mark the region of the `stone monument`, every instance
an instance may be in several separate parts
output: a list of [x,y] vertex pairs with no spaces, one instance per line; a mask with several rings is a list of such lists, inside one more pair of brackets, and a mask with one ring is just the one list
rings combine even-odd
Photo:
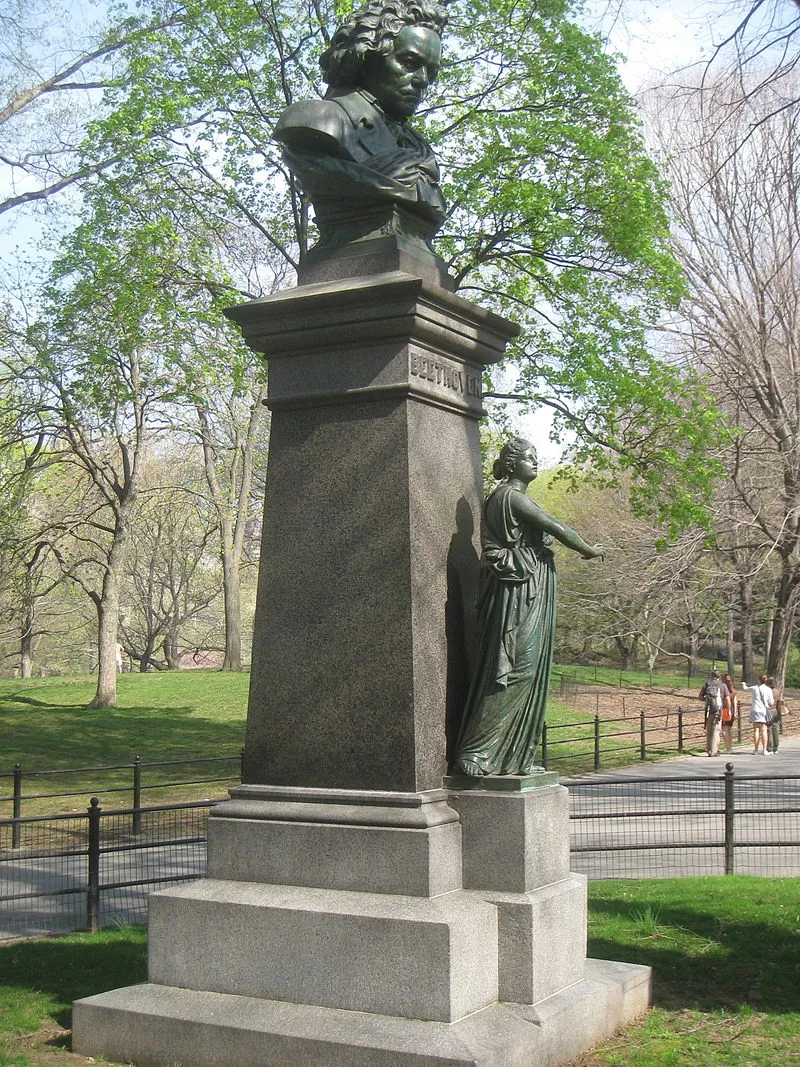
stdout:
[[586,958],[586,879],[569,872],[568,796],[553,774],[490,776],[447,790],[445,727],[465,698],[478,567],[475,538],[482,501],[479,430],[482,368],[497,361],[518,327],[459,297],[429,242],[443,215],[436,165],[425,142],[406,125],[437,69],[444,10],[428,0],[375,0],[349,18],[321,62],[332,88],[324,101],[297,105],[282,118],[276,133],[318,214],[322,242],[301,265],[298,287],[232,310],[250,345],[269,359],[272,424],[243,779],[209,819],[207,877],[150,897],[149,982],[75,1002],[72,1046],[80,1053],[156,1067],[439,1067],[552,1065],[565,1062],[644,1011],[649,1001],[649,969]]

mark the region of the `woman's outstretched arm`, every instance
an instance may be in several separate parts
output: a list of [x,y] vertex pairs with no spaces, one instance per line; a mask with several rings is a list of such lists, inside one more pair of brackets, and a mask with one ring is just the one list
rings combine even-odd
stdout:
[[577,552],[586,559],[597,558],[604,558],[603,546],[599,544],[590,545],[580,534],[548,513],[523,493],[516,493],[512,501],[512,507],[518,519],[536,527],[551,535],[567,547]]

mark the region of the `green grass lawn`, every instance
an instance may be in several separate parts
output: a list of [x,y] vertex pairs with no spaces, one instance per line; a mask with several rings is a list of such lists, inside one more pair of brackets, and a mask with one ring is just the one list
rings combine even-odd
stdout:
[[582,1067],[649,1067],[679,1065],[699,1067],[774,1067],[800,1064],[800,879],[731,877],[601,882],[590,885],[589,955],[653,966],[653,1009],[643,1022],[576,1062]]
[[[800,1063],[800,880],[721,877],[593,883],[590,888],[589,951],[592,956],[645,964],[654,967],[653,1010],[640,1024],[576,1061],[575,1067],[673,1067],[782,1067]],[[126,928],[94,935],[86,934],[0,946],[0,1067],[76,1067],[91,1062],[69,1052],[70,1005],[76,998],[144,980],[146,971],[146,937],[143,928]]]
[[[96,687],[92,678],[52,678],[23,680],[0,679],[0,749],[5,765],[0,765],[0,796],[11,795],[13,763],[19,762],[25,772],[126,764],[120,770],[71,776],[45,776],[23,780],[24,793],[50,793],[82,790],[80,797],[24,802],[23,815],[85,809],[91,794],[105,788],[125,789],[122,793],[99,794],[103,808],[131,805],[132,762],[138,754],[145,762],[224,755],[235,757],[229,762],[209,767],[146,769],[143,775],[145,804],[223,795],[227,787],[214,785],[165,790],[150,788],[149,783],[239,773],[236,757],[243,745],[249,674],[198,670],[192,671],[120,675],[117,709],[88,709]],[[0,803],[0,816],[11,816],[10,803]]]

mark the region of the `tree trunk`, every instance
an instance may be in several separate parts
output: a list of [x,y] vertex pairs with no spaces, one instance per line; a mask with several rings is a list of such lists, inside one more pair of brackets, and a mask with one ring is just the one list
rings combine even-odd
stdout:
[[[246,432],[239,439],[239,453],[229,467],[230,492],[227,500],[219,482],[216,466],[217,453],[213,440],[209,411],[200,404],[196,408],[201,429],[205,474],[219,522],[223,584],[225,627],[225,651],[222,670],[240,670],[242,663],[241,649],[240,566],[242,558],[249,501],[253,477],[254,449],[266,412],[263,402],[266,396],[266,385],[262,384],[253,397]],[[237,468],[239,472],[237,485]]]
[[20,644],[20,676],[27,679],[32,677],[32,670],[34,655],[34,613],[33,606],[29,604],[26,608],[22,628]]
[[119,617],[119,606],[118,585],[116,577],[107,572],[103,584],[102,594],[96,602],[98,614],[98,682],[96,694],[89,706],[95,708],[106,708],[117,707],[117,675],[116,652]]
[[153,665],[153,660],[152,660],[155,644],[154,640],[148,636],[140,660],[140,673],[148,673]]
[[635,656],[637,641],[635,637],[629,644],[619,637],[615,637],[615,641],[620,657],[620,668],[624,671],[628,671],[632,669],[635,663]]
[[225,627],[225,651],[222,670],[241,671],[241,621],[240,598],[240,579],[238,555],[229,544],[225,546],[225,536],[223,533],[223,550],[222,554]]
[[778,688],[784,688],[790,646],[794,631],[794,623],[797,605],[800,576],[787,574],[783,576],[779,586],[772,629],[772,638],[766,666],[766,673],[774,678]]
[[179,651],[179,635],[176,629],[170,628],[163,641],[163,651],[165,661],[169,670],[178,670],[180,654]]
[[687,668],[687,674],[689,678],[693,677],[697,675],[697,666],[698,648],[699,640],[697,631],[691,628],[689,630],[689,652]]
[[34,625],[36,610],[36,603],[33,593],[33,582],[32,571],[35,564],[36,554],[34,554],[34,559],[26,564],[23,594],[23,613],[20,643],[20,677],[31,679],[34,655]]
[[109,551],[101,593],[93,595],[98,613],[98,681],[97,692],[89,707],[102,708],[117,707],[117,647],[120,609],[119,600],[119,589],[127,554],[128,530],[127,516],[134,504],[136,496],[135,491],[131,490],[126,501],[122,503],[116,518],[113,538]]
[[740,582],[739,590],[742,636],[742,678],[745,682],[752,683],[754,679],[753,634],[753,614],[752,587],[749,579],[743,578]]
[[734,634],[734,615],[733,611],[729,609],[727,617],[726,651],[727,667],[727,672],[732,680],[735,678],[735,657]]

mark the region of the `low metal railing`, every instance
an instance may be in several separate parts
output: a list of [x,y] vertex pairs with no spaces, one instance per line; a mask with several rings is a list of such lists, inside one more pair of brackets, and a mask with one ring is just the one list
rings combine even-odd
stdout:
[[773,876],[800,876],[800,776],[760,777],[737,774],[731,762],[721,777],[619,778],[596,780],[563,781],[570,791],[571,866],[591,879],[666,877],[693,875],[751,874]]
[[0,939],[80,929],[97,930],[116,921],[145,921],[146,898],[154,889],[202,877],[204,871],[207,815],[216,802],[204,801],[130,809],[102,811],[97,797],[93,797],[86,812],[0,820]]
[[[243,751],[232,754],[196,758],[149,761],[137,755],[132,762],[112,765],[48,769],[24,768],[18,761],[11,772],[0,772],[0,790],[6,783],[11,782],[11,793],[0,793],[0,814],[4,803],[10,805],[12,819],[21,819],[25,813],[25,805],[34,801],[51,801],[91,795],[108,796],[115,794],[128,794],[130,798],[131,817],[134,834],[138,832],[138,818],[136,811],[143,806],[145,795],[152,792],[201,785],[220,785],[240,782]],[[79,784],[77,788],[25,790],[27,783],[42,785],[46,783],[72,780],[86,778],[89,784]],[[103,787],[100,783],[104,774],[119,782],[121,771],[129,773],[128,781],[122,785],[116,784]],[[201,771],[208,765],[219,766],[225,764],[230,770],[224,774],[205,774]],[[173,768],[193,768],[194,774],[176,777]]]

